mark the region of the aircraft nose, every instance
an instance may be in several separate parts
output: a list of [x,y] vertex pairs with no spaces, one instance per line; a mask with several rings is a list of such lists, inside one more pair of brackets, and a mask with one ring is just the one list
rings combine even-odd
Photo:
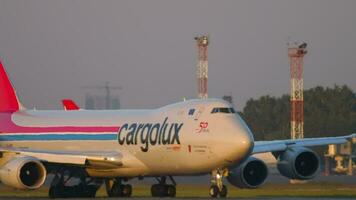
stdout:
[[233,140],[232,154],[230,154],[230,160],[238,161],[243,160],[252,152],[254,145],[254,140],[252,132],[250,130],[244,121],[239,117],[238,116],[238,121],[235,125],[234,131],[231,134],[234,136],[230,139]]
[[241,150],[245,152],[245,154],[249,154],[252,152],[254,145],[254,141],[252,133],[248,127],[242,126],[244,127],[240,127],[238,134],[236,134],[235,140],[237,140],[238,145]]

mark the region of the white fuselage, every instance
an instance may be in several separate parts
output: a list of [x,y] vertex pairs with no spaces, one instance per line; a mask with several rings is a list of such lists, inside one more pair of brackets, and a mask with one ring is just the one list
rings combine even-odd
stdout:
[[[124,177],[163,175],[182,175],[207,173],[215,169],[239,164],[249,156],[253,147],[253,136],[244,122],[236,113],[211,112],[215,108],[231,108],[230,104],[222,100],[214,99],[190,100],[150,110],[90,111],[86,110],[72,111],[19,111],[12,114],[12,122],[20,127],[37,127],[36,132],[26,133],[2,133],[0,137],[0,144],[4,146],[10,146],[26,148],[47,150],[100,152],[101,151],[116,151],[122,154],[122,167],[103,170],[87,168],[88,173],[92,176],[101,177],[109,177],[126,176]],[[103,129],[97,132],[93,131],[88,132],[77,130],[71,133],[71,129],[79,127],[98,127]],[[59,131],[47,131],[54,127]],[[114,127],[108,131],[104,127]]]

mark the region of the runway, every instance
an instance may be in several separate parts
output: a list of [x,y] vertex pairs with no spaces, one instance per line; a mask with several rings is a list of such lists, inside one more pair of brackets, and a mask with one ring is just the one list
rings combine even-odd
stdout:
[[[271,174],[266,184],[258,189],[251,190],[239,189],[226,183],[228,187],[228,199],[254,199],[258,200],[263,199],[267,199],[272,200],[276,199],[280,200],[285,199],[296,200],[309,199],[307,200],[325,199],[329,200],[354,199],[356,195],[356,180],[354,176],[334,176],[326,177],[320,175],[313,180],[305,184],[298,184],[294,185],[289,183],[288,179],[281,176]],[[208,195],[209,181],[209,176],[201,176],[197,177],[177,177],[176,181],[178,182],[177,191],[177,199],[187,200],[200,199],[204,200],[207,199],[211,200]],[[47,199],[48,189],[49,184],[47,181],[46,186],[34,191],[26,191],[16,190],[0,185],[0,199],[20,200],[29,199]],[[150,186],[156,182],[152,178],[148,178],[141,181],[135,180],[129,182],[133,187],[133,198],[119,198],[132,200],[141,199],[161,199],[150,197]],[[97,199],[107,199],[105,189],[103,186],[97,193]],[[118,198],[109,198],[113,200]],[[91,199],[89,198],[80,198],[83,199]]]
[[[272,197],[263,197],[259,198],[229,198],[227,199],[236,200],[242,199],[251,200],[263,200],[261,199],[268,200],[314,200],[321,200],[319,199],[328,200],[346,200],[355,199],[353,198],[317,198],[311,198],[287,197],[280,197],[276,198]],[[27,197],[19,198],[14,198],[8,197],[10,198],[2,197],[0,199],[13,200],[25,200],[23,199],[29,200],[33,200],[40,199],[44,200],[48,199],[49,200],[49,198],[25,198]],[[154,200],[159,200],[163,198],[155,198],[143,197],[141,198],[118,198],[121,200],[139,200],[143,199]],[[212,200],[212,198],[172,198],[175,200]],[[66,198],[66,200],[79,200],[76,198]],[[82,200],[92,200],[92,198],[79,198]],[[94,198],[97,199],[119,199],[117,198]],[[167,198],[165,199],[169,199],[171,198]]]

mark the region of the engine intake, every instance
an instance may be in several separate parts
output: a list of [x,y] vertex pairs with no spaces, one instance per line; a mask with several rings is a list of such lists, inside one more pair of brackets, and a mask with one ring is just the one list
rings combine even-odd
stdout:
[[38,159],[28,156],[21,157],[16,157],[8,162],[0,168],[0,180],[6,185],[20,189],[36,189],[42,186],[46,178],[46,170],[44,166]]
[[265,163],[261,160],[253,157],[249,157],[242,165],[236,168],[230,170],[227,179],[229,183],[237,187],[242,188],[256,188],[263,184],[265,181],[268,175],[268,169]]
[[277,167],[279,171],[282,175],[291,179],[307,180],[315,177],[319,168],[319,158],[316,153],[309,149],[302,147],[292,148],[287,150],[281,154],[278,158]]

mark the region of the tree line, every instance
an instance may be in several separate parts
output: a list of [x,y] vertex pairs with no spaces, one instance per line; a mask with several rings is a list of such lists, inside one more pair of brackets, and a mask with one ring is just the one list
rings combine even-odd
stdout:
[[[320,137],[345,135],[351,133],[356,133],[356,94],[346,85],[340,86],[336,85],[332,88],[319,86],[304,91],[304,137]],[[255,140],[290,139],[290,95],[283,95],[280,97],[274,97],[267,95],[256,99],[251,98],[247,102],[243,110],[240,114],[249,126],[254,134]]]

